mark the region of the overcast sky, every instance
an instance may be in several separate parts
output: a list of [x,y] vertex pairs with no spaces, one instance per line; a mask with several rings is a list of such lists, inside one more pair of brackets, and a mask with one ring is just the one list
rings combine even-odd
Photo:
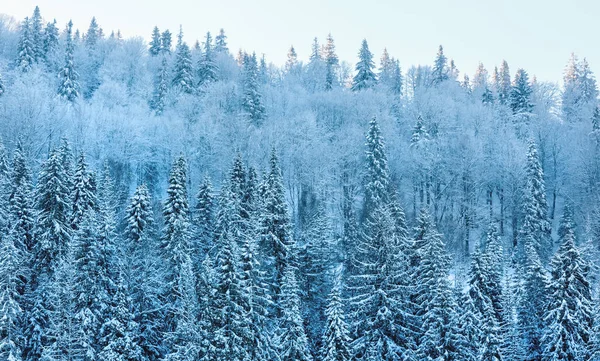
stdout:
[[592,0],[428,0],[363,0],[305,0],[293,2],[282,0],[160,0],[133,1],[129,0],[2,0],[0,11],[20,19],[31,14],[36,4],[47,21],[56,18],[62,29],[70,18],[78,29],[85,30],[94,15],[106,33],[119,28],[125,37],[140,36],[148,39],[154,26],[176,33],[181,23],[184,30],[184,40],[192,44],[209,30],[214,34],[223,27],[229,38],[230,49],[235,53],[240,48],[265,54],[268,60],[283,65],[289,47],[293,44],[301,60],[308,59],[311,42],[316,35],[322,41],[330,31],[335,39],[340,59],[354,63],[362,39],[366,38],[377,62],[385,46],[393,57],[399,58],[404,71],[412,64],[432,64],[438,45],[442,44],[448,57],[454,59],[459,70],[472,75],[480,60],[490,71],[504,59],[508,61],[512,75],[517,68],[524,68],[541,80],[559,82],[571,52],[587,58],[593,70],[600,71],[600,50],[596,17],[600,12],[600,2]]

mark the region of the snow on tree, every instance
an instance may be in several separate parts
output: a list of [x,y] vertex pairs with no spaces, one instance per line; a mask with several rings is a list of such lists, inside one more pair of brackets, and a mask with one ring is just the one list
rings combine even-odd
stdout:
[[560,247],[551,261],[551,277],[549,282],[548,297],[549,302],[545,315],[546,326],[542,340],[545,360],[579,360],[588,359],[591,351],[590,343],[594,319],[593,306],[590,283],[588,279],[589,266],[583,258],[575,244],[575,233],[572,223],[569,206],[566,206],[561,221]]
[[526,176],[526,182],[524,202],[523,206],[525,218],[520,232],[522,237],[522,245],[530,238],[534,241],[533,245],[540,256],[544,259],[549,259],[552,246],[551,231],[551,227],[547,217],[548,205],[547,207],[544,173],[539,159],[537,146],[533,140],[529,140],[526,166],[525,170]]
[[102,36],[102,30],[99,26],[97,22],[95,17],[92,17],[89,27],[85,35],[85,45],[90,49],[91,49],[95,48]]
[[500,104],[509,105],[510,101],[510,96],[512,87],[511,83],[511,79],[509,67],[507,62],[503,59],[497,78],[495,75],[497,88],[496,90]]
[[379,125],[376,118],[372,118],[369,124],[369,129],[366,138],[366,169],[364,181],[365,197],[364,201],[362,218],[367,219],[374,210],[385,204],[389,201],[389,185],[390,181],[384,142]]
[[352,91],[358,91],[372,88],[377,82],[377,77],[373,70],[375,67],[373,60],[373,56],[368,47],[367,39],[363,39],[360,51],[359,52],[359,60],[356,65],[357,74],[354,76],[352,86]]
[[287,58],[284,69],[287,74],[297,74],[299,69],[299,67],[297,55],[296,51],[293,45],[288,50]]
[[175,61],[172,82],[173,86],[185,93],[189,94],[193,93],[195,86],[193,66],[192,64],[191,53],[188,45],[183,40],[183,32],[181,28],[178,36],[178,40],[175,52]]
[[264,263],[271,267],[274,294],[279,295],[279,291],[282,286],[283,273],[287,266],[295,264],[295,244],[291,228],[291,223],[287,204],[285,198],[285,192],[283,182],[283,178],[276,151],[273,149],[271,153],[270,164],[270,169],[266,181],[266,186],[260,220],[260,245],[262,253],[266,259]]
[[166,98],[168,90],[168,62],[166,57],[162,57],[161,66],[159,70],[159,73],[154,83],[154,89],[150,103],[150,106],[154,111],[156,115],[161,115],[164,111],[166,104]]
[[6,87],[5,89],[4,81],[2,77],[2,75],[0,72],[0,98],[6,91]]
[[351,357],[350,341],[351,342],[349,327],[346,320],[342,296],[342,281],[340,276],[338,275],[329,294],[325,314],[327,317],[326,325],[323,330],[323,335],[322,348],[320,353],[322,361],[349,361]]
[[160,54],[161,52],[161,47],[162,43],[161,38],[161,34],[159,29],[156,25],[152,30],[151,40],[149,44],[149,52],[152,56],[156,56]]
[[339,63],[339,59],[335,52],[335,44],[333,38],[329,32],[326,41],[323,51],[323,56],[326,66],[325,90],[329,90],[333,88],[335,82],[337,77],[336,75],[337,69]]
[[252,55],[244,54],[243,58],[242,81],[242,109],[252,124],[257,125],[261,124],[265,117],[265,108],[263,104],[262,97],[259,87],[259,78],[257,61],[255,52]]
[[20,29],[21,33],[19,42],[17,50],[17,54],[16,65],[20,70],[24,72],[28,72],[32,67],[35,61],[36,57],[36,53],[34,41],[32,33],[31,24],[30,20],[27,16],[22,23]]
[[219,29],[219,33],[215,38],[215,48],[214,50],[218,53],[228,53],[229,51],[227,44],[227,36],[226,36],[223,28]]
[[208,84],[214,82],[218,80],[218,68],[215,62],[214,55],[215,50],[212,43],[212,38],[210,32],[207,32],[206,37],[204,44],[204,51],[202,57],[198,63],[198,82],[200,87],[206,86]]
[[18,142],[14,152],[12,166],[12,173],[10,177],[10,191],[8,200],[9,204],[8,214],[9,224],[13,226],[13,230],[16,244],[23,250],[27,252],[32,252],[34,248],[34,227],[35,219],[33,205],[31,179],[31,174],[24,155],[21,142]]
[[515,75],[514,82],[509,96],[511,108],[514,114],[528,113],[532,111],[533,105],[530,98],[533,90],[532,89],[527,72],[522,69],[518,69]]
[[169,54],[171,53],[172,41],[172,35],[171,33],[168,29],[161,33],[161,52],[165,54]]
[[457,314],[458,324],[457,332],[460,337],[460,342],[457,343],[457,351],[458,359],[464,361],[480,361],[481,346],[481,342],[484,335],[481,328],[482,327],[481,323],[480,315],[475,307],[472,298],[467,294],[457,298],[461,311]]
[[72,21],[68,22],[66,33],[65,65],[58,74],[59,82],[58,95],[64,99],[73,102],[79,97],[80,86],[78,81],[79,75],[75,69],[73,58],[74,47],[73,40],[71,35],[72,31]]
[[279,357],[281,361],[312,361],[313,359],[309,349],[308,339],[305,332],[301,312],[301,303],[298,284],[296,278],[296,270],[293,266],[287,265],[283,273],[280,297],[281,301],[282,316],[278,326],[279,333],[278,335]]
[[432,82],[434,85],[439,84],[444,81],[449,79],[450,75],[450,69],[448,65],[447,57],[444,54],[442,45],[439,45],[438,52],[436,56],[432,70]]
[[73,179],[74,183],[74,188],[72,191],[72,213],[71,225],[75,231],[77,230],[80,223],[84,217],[86,212],[95,209],[97,205],[96,194],[96,182],[94,174],[88,171],[88,166],[85,159],[85,156],[82,152],[78,158]]
[[47,62],[49,58],[54,52],[57,49],[59,41],[58,36],[58,28],[56,24],[56,20],[53,20],[53,22],[48,22],[44,30],[43,39],[43,57]]

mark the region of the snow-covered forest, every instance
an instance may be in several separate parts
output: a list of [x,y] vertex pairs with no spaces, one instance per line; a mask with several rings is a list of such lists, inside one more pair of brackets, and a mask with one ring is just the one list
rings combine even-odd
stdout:
[[291,46],[285,64],[273,64],[257,49],[229,49],[226,30],[191,35],[180,29],[148,29],[148,40],[122,37],[118,30],[107,30],[94,18],[90,24],[59,24],[36,10],[25,20],[0,14],[0,361],[515,361],[600,360],[600,131],[600,110],[596,80],[583,54],[566,54],[561,84],[537,81],[535,71],[502,61],[461,70],[441,46],[432,50],[430,64],[403,65],[401,55],[370,49],[367,40],[357,39],[357,59],[339,59],[331,33],[314,39],[305,63]]

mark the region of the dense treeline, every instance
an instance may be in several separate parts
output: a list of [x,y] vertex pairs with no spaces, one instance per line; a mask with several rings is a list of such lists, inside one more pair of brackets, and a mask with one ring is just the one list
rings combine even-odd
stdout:
[[537,81],[520,68],[512,76],[505,60],[490,76],[482,64],[471,80],[439,49],[432,66],[415,66],[402,73],[399,61],[384,51],[377,69],[367,42],[363,39],[354,73],[337,55],[331,33],[322,47],[315,38],[308,63],[300,62],[293,46],[281,69],[254,53],[230,54],[224,30],[189,47],[180,28],[174,46],[170,30],[153,29],[149,45],[138,39],[122,39],[118,31],[106,36],[94,18],[84,34],[69,22],[61,33],[55,21],[44,23],[38,8],[17,27],[9,17],[0,18],[0,130],[6,146],[0,147],[0,359],[13,361],[88,360],[277,360],[285,361],[406,360],[600,360],[597,253],[600,247],[599,188],[600,115],[597,85],[587,62],[572,55],[565,72],[563,88]]

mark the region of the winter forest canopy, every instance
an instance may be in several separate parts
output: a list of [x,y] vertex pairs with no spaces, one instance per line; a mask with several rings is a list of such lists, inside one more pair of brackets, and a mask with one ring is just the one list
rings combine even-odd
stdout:
[[378,61],[366,41],[359,42],[355,67],[337,57],[333,35],[314,39],[309,61],[300,62],[293,46],[281,68],[254,51],[229,49],[224,29],[193,41],[182,29],[148,29],[150,41],[105,32],[95,18],[84,28],[45,19],[38,8],[22,21],[0,15],[0,360],[15,361],[355,361],[509,361],[600,360],[600,273],[600,111],[596,81],[586,59],[567,54],[562,85],[537,81],[531,70],[499,60],[498,66],[480,64],[471,77],[448,57],[441,45],[429,65],[407,66],[384,50]]

